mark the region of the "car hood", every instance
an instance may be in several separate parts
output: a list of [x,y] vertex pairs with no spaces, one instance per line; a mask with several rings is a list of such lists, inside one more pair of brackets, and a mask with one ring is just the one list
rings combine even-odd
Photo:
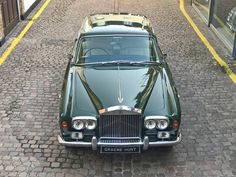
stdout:
[[[168,103],[167,102],[168,98],[163,84],[163,68],[156,66],[150,65],[152,66],[134,67],[121,66],[87,67],[74,67],[72,89],[73,93],[72,100],[72,116],[85,115],[94,115],[98,114],[100,110],[115,106],[127,106],[132,108],[136,108],[149,113],[149,114],[153,114],[159,110],[159,114],[167,114],[168,110],[166,108]],[[149,104],[148,108],[145,107]]]

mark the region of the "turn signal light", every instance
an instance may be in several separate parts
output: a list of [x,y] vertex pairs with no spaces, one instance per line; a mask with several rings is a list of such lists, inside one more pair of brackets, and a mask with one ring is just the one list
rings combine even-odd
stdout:
[[68,128],[68,125],[66,121],[64,121],[61,123],[61,127],[64,129]]
[[178,121],[175,120],[173,123],[173,127],[174,129],[178,129],[179,128],[179,124]]

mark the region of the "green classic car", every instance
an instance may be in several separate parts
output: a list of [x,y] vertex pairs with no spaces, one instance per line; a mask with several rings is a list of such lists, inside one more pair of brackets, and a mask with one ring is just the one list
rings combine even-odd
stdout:
[[59,122],[61,133],[58,137],[59,143],[66,146],[79,147],[89,147],[102,153],[139,153],[143,150],[147,150],[150,147],[175,145],[181,141],[181,135],[179,130],[181,118],[181,113],[178,95],[168,66],[165,60],[166,55],[161,52],[155,35],[149,20],[144,16],[125,13],[101,13],[99,14],[93,14],[86,17],[79,32],[78,37],[75,41],[75,45],[73,53],[70,58],[66,71],[62,90],[60,108]]

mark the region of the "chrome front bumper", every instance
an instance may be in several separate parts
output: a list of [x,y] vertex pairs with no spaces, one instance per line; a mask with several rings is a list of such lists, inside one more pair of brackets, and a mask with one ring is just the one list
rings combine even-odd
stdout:
[[165,141],[149,142],[149,140],[147,136],[144,137],[143,141],[132,143],[106,143],[98,142],[96,137],[95,136],[93,137],[91,142],[74,141],[72,142],[64,141],[60,135],[58,135],[58,139],[60,145],[61,144],[65,146],[72,147],[91,147],[93,151],[94,150],[97,150],[97,147],[104,146],[119,146],[117,147],[124,146],[142,146],[143,150],[147,150],[149,146],[150,147],[168,146],[171,146],[177,144],[181,141],[181,133],[179,133],[179,135],[175,141]]

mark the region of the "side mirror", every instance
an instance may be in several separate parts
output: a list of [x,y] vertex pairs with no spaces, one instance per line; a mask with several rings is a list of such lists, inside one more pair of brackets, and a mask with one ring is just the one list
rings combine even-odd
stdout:
[[163,54],[163,57],[164,59],[167,58],[167,54]]
[[67,54],[67,57],[70,61],[73,57],[73,55],[71,54]]

